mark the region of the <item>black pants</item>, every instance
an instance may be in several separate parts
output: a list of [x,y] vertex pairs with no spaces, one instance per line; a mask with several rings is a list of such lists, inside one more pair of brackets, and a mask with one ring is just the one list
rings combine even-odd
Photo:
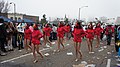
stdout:
[[101,33],[100,38],[102,41],[104,33]]
[[50,35],[49,39],[52,43],[52,33],[50,33]]
[[110,45],[111,44],[111,40],[112,36],[111,35],[107,35],[107,45]]
[[52,33],[52,38],[53,40],[57,40],[57,33],[55,32]]
[[0,50],[4,52],[6,52],[5,45],[6,39],[4,38],[0,38]]

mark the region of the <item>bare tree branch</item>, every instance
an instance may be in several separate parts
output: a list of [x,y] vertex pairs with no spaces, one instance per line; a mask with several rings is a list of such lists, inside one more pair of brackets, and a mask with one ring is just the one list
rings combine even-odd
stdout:
[[9,11],[10,7],[9,3],[4,1],[5,0],[0,0],[0,13],[7,13]]
[[2,11],[4,13],[8,13],[9,9],[10,11],[10,6],[8,2],[7,3],[6,1],[5,6]]
[[3,0],[1,1],[0,2],[0,12],[1,14],[2,10],[4,7],[5,2]]

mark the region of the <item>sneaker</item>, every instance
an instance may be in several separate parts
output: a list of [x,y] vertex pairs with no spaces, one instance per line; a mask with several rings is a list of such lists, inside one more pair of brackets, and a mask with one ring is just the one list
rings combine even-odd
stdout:
[[75,59],[76,63],[78,60],[79,59]]
[[20,53],[22,50],[19,50]]
[[60,50],[57,50],[57,52],[60,52]]
[[50,46],[48,45],[45,46],[48,48],[50,48]]
[[95,52],[89,52],[89,54],[93,54]]
[[39,60],[34,60],[34,63],[37,63],[38,61]]
[[93,54],[94,54],[94,52],[90,52]]
[[2,56],[6,56],[8,54],[4,53],[1,53],[0,55]]
[[91,52],[88,53],[91,54]]

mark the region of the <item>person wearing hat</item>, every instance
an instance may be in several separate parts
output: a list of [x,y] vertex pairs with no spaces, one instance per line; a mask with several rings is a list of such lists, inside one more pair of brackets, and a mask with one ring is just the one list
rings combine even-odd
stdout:
[[4,22],[4,19],[0,18],[0,54],[1,56],[5,56],[7,54],[3,52],[6,52],[4,44],[5,44],[7,33]]

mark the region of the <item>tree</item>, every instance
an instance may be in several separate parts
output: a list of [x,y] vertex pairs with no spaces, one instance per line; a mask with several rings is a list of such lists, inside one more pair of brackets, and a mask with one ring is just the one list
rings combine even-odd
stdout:
[[5,0],[0,0],[0,13],[8,13],[8,11],[10,10],[10,6],[9,3],[4,1]]
[[41,18],[41,22],[43,25],[47,23],[46,19],[46,15],[44,13],[43,18],[42,20]]

